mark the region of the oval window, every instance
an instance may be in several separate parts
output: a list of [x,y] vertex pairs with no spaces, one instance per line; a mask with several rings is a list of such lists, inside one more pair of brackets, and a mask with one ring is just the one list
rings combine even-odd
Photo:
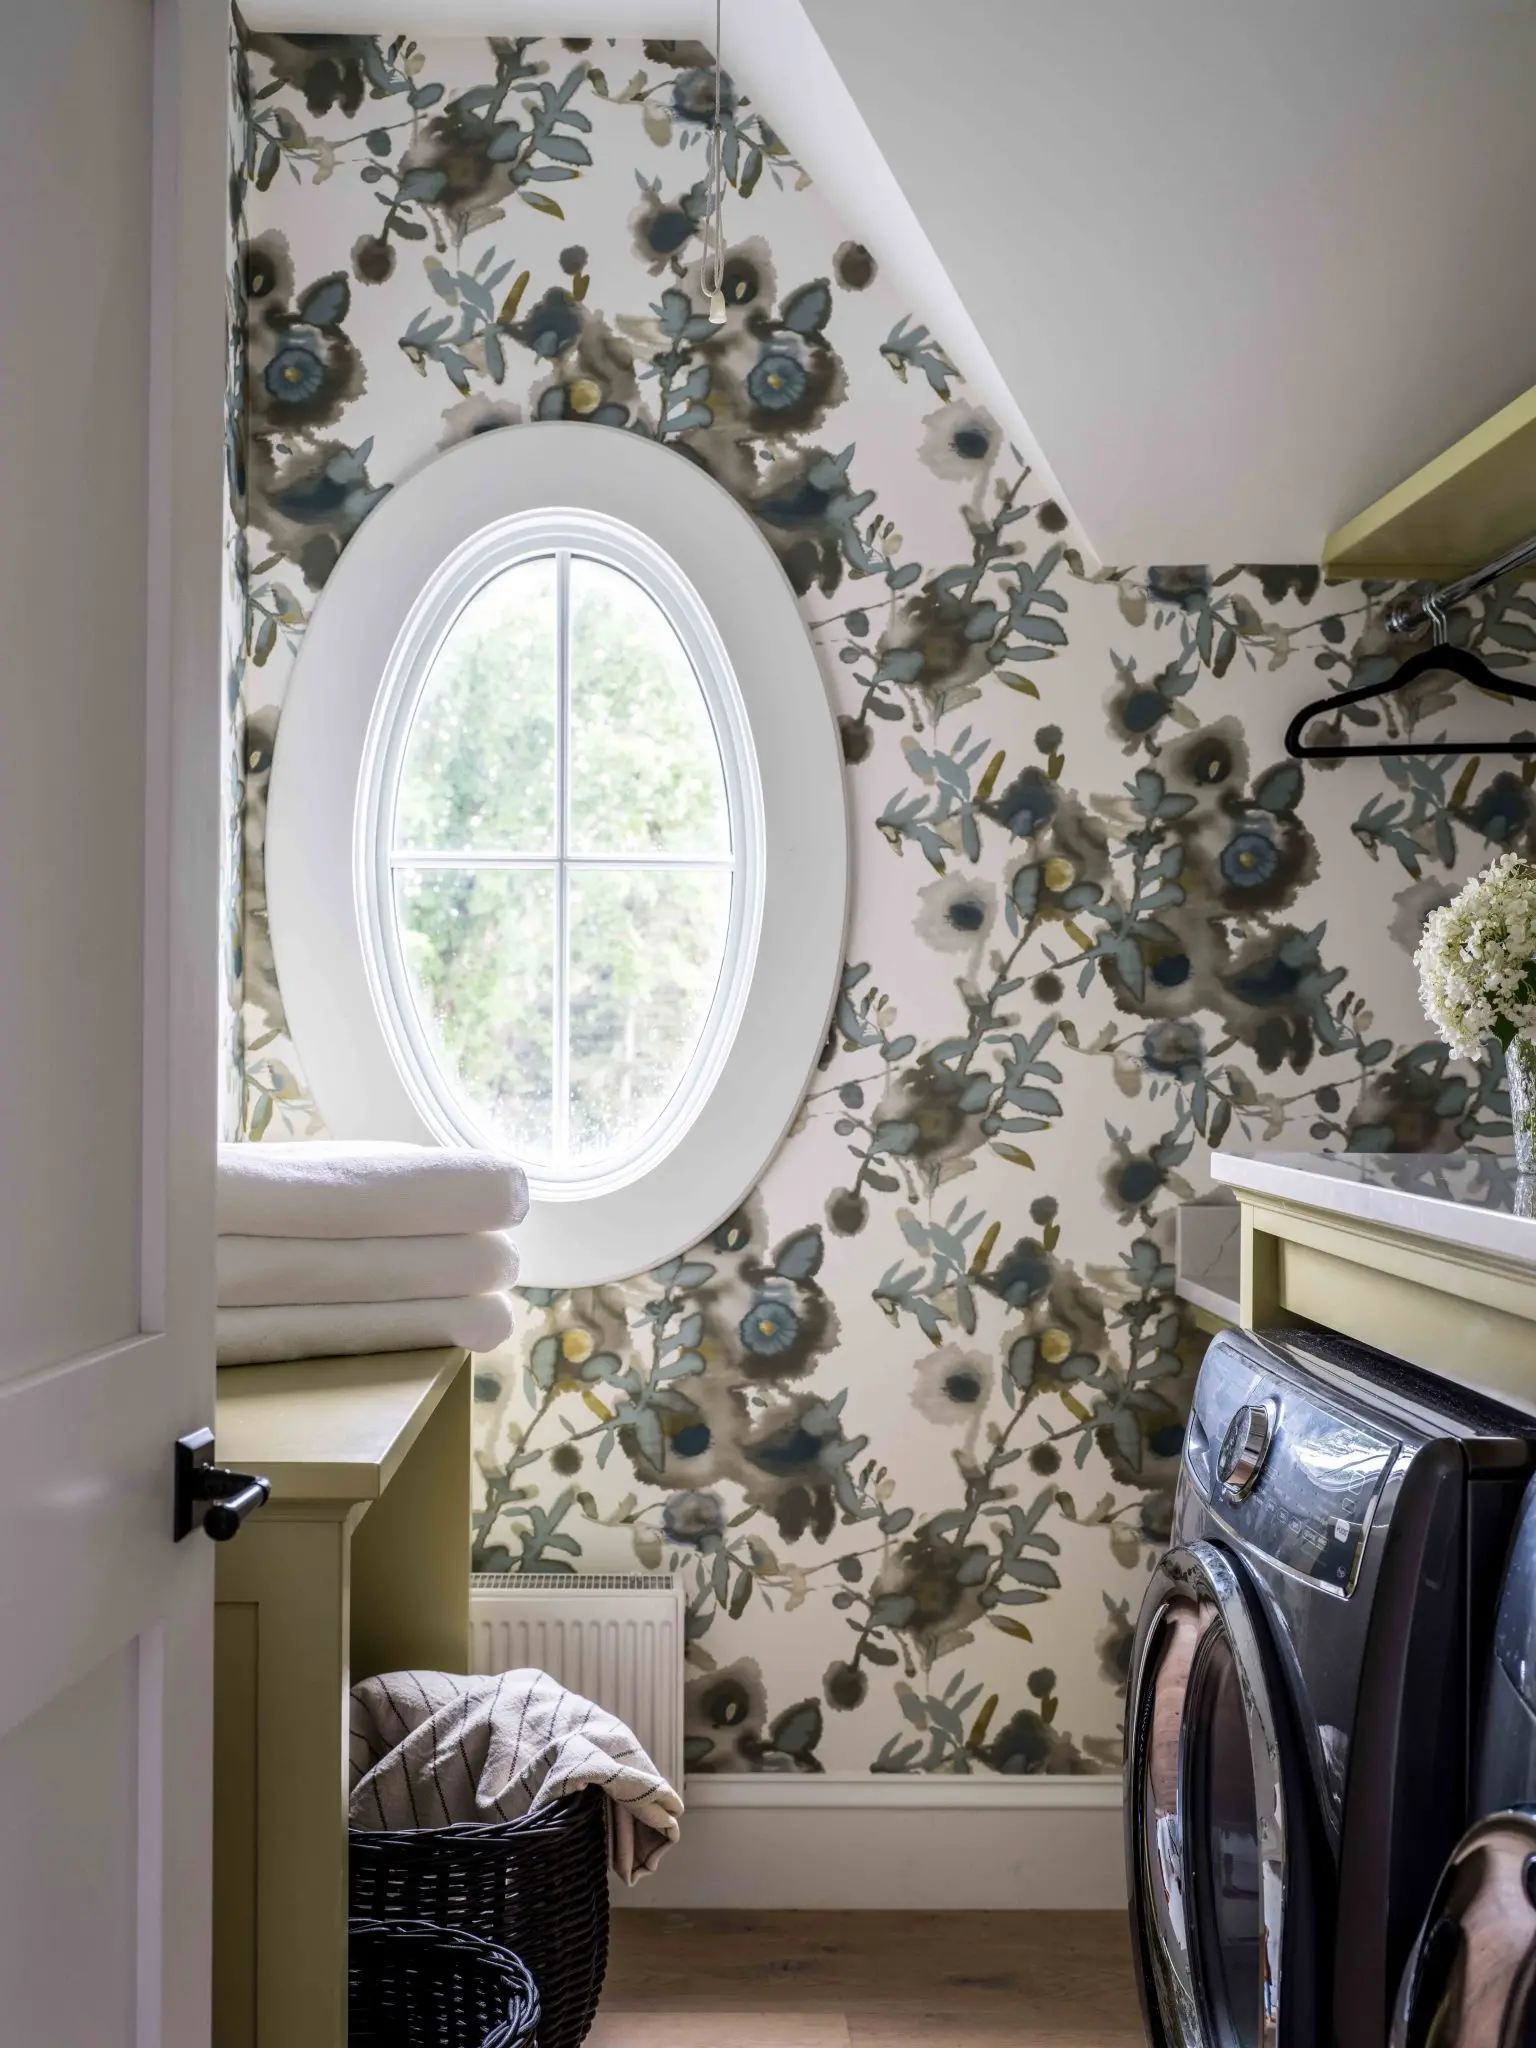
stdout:
[[374,813],[379,872],[374,893],[385,1000],[414,1090],[442,1133],[503,1146],[524,1162],[538,1194],[566,1200],[626,1183],[678,1139],[718,1068],[735,1021],[729,991],[740,982],[753,936],[751,806],[731,800],[746,767],[732,741],[734,682],[706,615],[681,578],[638,534],[585,519],[506,536],[494,567],[478,558],[468,596],[456,578],[406,663],[386,716]]
[[536,1197],[517,1235],[522,1284],[532,1288],[590,1286],[657,1269],[709,1235],[757,1182],[798,1113],[822,1052],[840,985],[848,888],[847,806],[835,713],[797,599],[759,522],[690,457],[644,436],[557,420],[470,437],[397,482],[349,541],[309,619],[282,704],[267,806],[264,873],[276,975],[296,1053],[329,1135],[499,1147],[524,1160]]

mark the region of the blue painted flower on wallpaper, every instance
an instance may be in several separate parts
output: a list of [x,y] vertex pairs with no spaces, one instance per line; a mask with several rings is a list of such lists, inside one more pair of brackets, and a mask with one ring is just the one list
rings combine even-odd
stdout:
[[1175,830],[1187,848],[1182,880],[1193,901],[1203,896],[1201,865],[1219,836],[1219,850],[1215,856],[1218,895],[1225,906],[1247,915],[1289,907],[1318,871],[1316,843],[1296,812],[1304,780],[1296,764],[1285,763],[1256,778],[1251,797],[1234,794],[1223,800],[1219,815],[1208,822],[1197,816]]
[[729,314],[748,309],[762,299],[772,297],[775,285],[770,253],[766,244],[759,238],[754,238],[739,246],[728,250],[722,273],[722,292]]
[[1281,855],[1271,828],[1251,822],[1238,827],[1221,851],[1219,862],[1221,874],[1233,890],[1244,895],[1260,889],[1274,879],[1280,865]]
[[[1317,875],[1317,847],[1298,813],[1305,779],[1295,762],[1281,762],[1248,780],[1246,746],[1230,720],[1183,735],[1155,754],[1160,766],[1137,770],[1122,799],[1101,801],[1106,816],[1130,826],[1110,889],[1083,913],[1099,928],[1090,955],[1121,1010],[1154,1021],[1214,1011],[1268,1074],[1284,1061],[1304,1072],[1318,1046],[1337,1052],[1351,1043],[1350,1021],[1328,1004],[1345,971],[1325,967],[1319,950],[1325,926],[1309,934],[1269,922]],[[1202,1135],[1225,1130],[1232,1103],[1220,1108],[1207,1090],[1199,1095],[1195,1122]]]
[[294,296],[294,270],[285,237],[272,233],[248,244],[243,254],[247,321],[248,432],[254,436],[303,434],[335,423],[363,391],[367,380],[361,355],[344,328],[351,306],[351,289],[343,273],[326,275]]
[[302,93],[308,114],[321,117],[336,108],[349,117],[358,114],[371,71],[377,72],[378,43],[372,35],[330,34],[285,34],[250,32],[247,45],[251,53],[265,59],[277,81]]
[[990,1401],[996,1376],[991,1361],[984,1353],[949,1345],[937,1348],[917,1362],[911,1398],[914,1406],[929,1421],[943,1427],[975,1427]]
[[643,107],[643,124],[649,140],[663,148],[673,143],[685,152],[702,145],[718,111],[722,142],[722,162],[725,179],[742,200],[752,196],[766,173],[772,186],[782,188],[785,173],[801,171],[782,139],[751,105],[727,72],[717,72],[714,55],[704,44],[690,39],[647,38],[642,46],[646,59],[678,74],[649,85],[641,72],[626,90],[626,98],[638,95]]
[[353,448],[336,441],[319,441],[285,458],[275,457],[259,438],[253,441],[251,476],[252,518],[258,519],[275,549],[296,564],[312,588],[322,588],[348,540],[390,486],[374,484],[368,471],[372,440]]
[[818,1774],[824,1769],[815,1754],[824,1735],[820,1704],[813,1699],[796,1702],[769,1719],[766,1689],[760,1665],[753,1658],[744,1658],[689,1682],[685,1692],[685,1760],[690,1773],[709,1775],[723,1772],[784,1771]]
[[1182,656],[1145,678],[1139,672],[1136,657],[1115,660],[1117,684],[1105,703],[1109,728],[1123,739],[1126,753],[1139,752],[1159,734],[1164,722],[1174,716],[1180,701],[1190,692],[1198,678],[1199,669]]
[[1202,1071],[1205,1055],[1204,1035],[1200,1026],[1193,1018],[1169,1018],[1150,1025],[1142,1037],[1142,1059],[1149,1073],[1169,1076],[1186,1083],[1194,1082]]
[[1466,825],[1494,847],[1510,848],[1523,839],[1529,841],[1536,804],[1530,784],[1522,776],[1510,771],[1499,771],[1476,795],[1475,799],[1461,808],[1459,814]]
[[790,410],[802,400],[808,387],[808,373],[799,355],[782,342],[767,343],[745,379],[748,394],[757,408],[771,413]]
[[986,1611],[980,1598],[993,1560],[987,1543],[974,1535],[975,1516],[963,1516],[958,1530],[926,1528],[899,1546],[894,1556],[881,1568],[870,1613],[873,1624],[905,1640],[927,1668],[943,1653],[945,1645],[984,1620]]
[[1148,1150],[1133,1146],[1128,1133],[1111,1133],[1111,1149],[1101,1169],[1101,1180],[1107,1202],[1127,1225],[1133,1221],[1150,1222],[1152,1207],[1169,1185],[1173,1168],[1187,1158],[1192,1145],[1169,1145],[1163,1140]]
[[713,1441],[713,1433],[709,1425],[701,1418],[685,1416],[669,1436],[669,1451],[673,1458],[686,1461],[704,1456],[710,1448]]
[[1148,957],[1148,977],[1153,989],[1171,991],[1184,987],[1190,980],[1194,968],[1189,953],[1176,943],[1168,946],[1154,946]]
[[709,213],[709,192],[702,180],[675,197],[665,196],[660,179],[639,179],[640,197],[629,217],[629,227],[635,254],[654,278],[665,273],[680,274],[695,236],[699,236]]
[[1306,1070],[1317,1044],[1336,1045],[1341,1028],[1326,999],[1345,979],[1346,969],[1326,966],[1319,949],[1324,927],[1307,932],[1286,924],[1239,947],[1229,970],[1220,978],[1224,1000],[1216,1006],[1256,1053],[1261,1071],[1272,1072],[1286,1061],[1298,1072]]
[[846,1393],[827,1401],[808,1394],[793,1395],[766,1408],[749,1425],[741,1440],[742,1484],[746,1498],[767,1508],[783,1540],[793,1543],[808,1535],[821,1545],[829,1541],[841,1517],[857,1517],[864,1504],[850,1471],[850,1462],[867,1447],[867,1437],[849,1438],[840,1423]]
[[776,316],[758,308],[751,311],[739,331],[727,329],[727,348],[716,375],[716,387],[728,393],[738,382],[747,423],[757,431],[780,436],[818,429],[847,393],[846,368],[824,332],[834,310],[830,281],[821,277],[786,294]]
[[582,330],[582,312],[570,292],[560,287],[551,287],[534,304],[511,331],[514,337],[537,357],[548,359],[562,356],[577,343]]
[[952,427],[948,435],[948,446],[954,457],[966,464],[980,464],[996,453],[999,437],[994,423],[983,421],[974,411],[969,418]]
[[629,426],[640,408],[640,391],[634,354],[630,344],[599,315],[585,311],[573,347],[566,348],[553,359],[549,378],[533,387],[533,417],[540,419],[569,419],[602,426]]
[[[874,566],[860,526],[874,500],[874,493],[854,489],[849,479],[853,448],[835,456],[813,446],[778,455],[761,468],[745,464],[742,497],[776,551],[797,594],[804,595],[814,588],[829,597],[839,588],[849,567],[862,572]],[[720,481],[730,481],[740,462],[739,448],[727,454],[712,443],[702,452]]]
[[1030,838],[1037,836],[1052,822],[1062,804],[1062,792],[1044,770],[1030,766],[1020,771],[1001,791],[981,805],[981,810],[1015,837]]
[[317,430],[334,424],[367,388],[363,358],[344,327],[351,309],[351,289],[343,272],[330,273],[297,293],[287,238],[271,232],[251,239],[242,250],[242,274],[247,307],[246,515],[268,536],[275,550],[298,566],[313,589],[322,586],[347,539],[386,492],[367,475],[371,440],[354,449],[338,439],[320,439]]
[[1319,567],[1315,564],[1244,564],[1241,571],[1258,581],[1265,603],[1276,607],[1290,598],[1309,606],[1317,595],[1322,579]]
[[665,1502],[662,1511],[662,1528],[667,1541],[700,1549],[720,1540],[726,1528],[727,1516],[721,1496],[713,1491],[690,1491],[673,1494]]
[[[1025,1402],[1078,1385],[1088,1386],[1112,1356],[1105,1303],[1100,1293],[1053,1250],[1043,1254],[1044,1283],[1033,1273],[1027,1295],[1016,1286],[997,1290],[1023,1318],[1023,1327],[1010,1335],[1007,1346],[1008,1377]],[[1044,1248],[1041,1241],[1024,1240],[1012,1256],[1027,1248],[1032,1269]],[[1052,1236],[1055,1226],[1048,1226],[1045,1235]]]
[[738,103],[737,89],[730,73],[711,64],[687,70],[679,75],[672,87],[671,102],[674,111],[681,120],[702,127],[711,125],[716,117],[718,88],[718,109],[722,124],[736,115]]
[[[1173,738],[1158,750],[1158,766],[1167,787],[1203,799],[1211,793],[1243,788],[1248,774],[1249,752],[1240,724],[1235,718],[1228,717]],[[1296,788],[1283,793],[1290,799],[1279,807],[1293,810],[1302,790],[1298,769]]]
[[1055,1271],[1054,1263],[1040,1239],[1022,1238],[982,1277],[981,1284],[1011,1307],[1017,1309],[1027,1307],[1045,1295],[1051,1284]]
[[753,1769],[756,1764],[767,1716],[767,1697],[760,1667],[753,1660],[745,1659],[692,1681],[685,1691],[685,1760],[690,1773]]
[[931,1052],[890,1074],[875,1108],[871,1132],[874,1159],[911,1165],[927,1178],[976,1153],[987,1142],[983,1119],[991,1104],[995,1085],[989,1075],[958,1070]]
[[1066,1733],[1054,1726],[1043,1711],[1021,1709],[1015,1712],[995,1735],[979,1747],[978,1756],[987,1768],[1006,1776],[1042,1774],[1079,1775],[1096,1773],[1103,1768],[1102,1763],[1084,1754]]
[[794,1346],[800,1331],[799,1319],[788,1301],[775,1295],[763,1295],[754,1301],[739,1325],[741,1342],[749,1352],[766,1357],[780,1357]]
[[1188,611],[1198,611],[1209,603],[1213,586],[1211,570],[1203,565],[1152,566],[1147,572],[1145,582],[1148,597],[1154,605],[1169,606]]
[[1337,1092],[1316,1104],[1319,1114],[1311,1135],[1345,1142],[1349,1150],[1427,1153],[1464,1149],[1470,1142],[1502,1135],[1508,1119],[1508,1106],[1501,1073],[1493,1065],[1481,1065],[1469,1072],[1453,1061],[1442,1043],[1433,1040],[1393,1053],[1390,1042],[1377,1040],[1370,1049],[1377,1057],[1367,1061],[1363,1087],[1342,1122]]
[[991,881],[964,870],[935,880],[918,892],[918,910],[912,929],[932,950],[975,955],[985,942],[995,923],[998,909],[998,890]]
[[924,420],[924,435],[919,454],[926,467],[939,479],[969,487],[972,504],[979,507],[987,485],[1006,446],[1006,438],[993,414],[986,408],[956,399],[941,405]]
[[314,330],[292,329],[262,371],[262,377],[268,396],[281,406],[302,405],[316,396],[323,387],[326,373],[321,338]]

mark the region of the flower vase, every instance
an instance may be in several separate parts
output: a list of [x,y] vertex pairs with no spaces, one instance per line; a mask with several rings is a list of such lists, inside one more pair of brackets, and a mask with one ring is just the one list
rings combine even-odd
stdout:
[[1536,1176],[1536,1039],[1521,1034],[1512,1040],[1506,1051],[1506,1078],[1513,1138],[1516,1172],[1523,1179]]

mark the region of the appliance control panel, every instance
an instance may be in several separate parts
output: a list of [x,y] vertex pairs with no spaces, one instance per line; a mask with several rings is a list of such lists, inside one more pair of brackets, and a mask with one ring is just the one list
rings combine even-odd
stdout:
[[1353,1590],[1378,1497],[1402,1447],[1396,1437],[1332,1406],[1306,1386],[1270,1368],[1266,1357],[1239,1335],[1223,1336],[1210,1345],[1196,1387],[1185,1451],[1186,1478],[1246,1547],[1325,1590],[1345,1598]]

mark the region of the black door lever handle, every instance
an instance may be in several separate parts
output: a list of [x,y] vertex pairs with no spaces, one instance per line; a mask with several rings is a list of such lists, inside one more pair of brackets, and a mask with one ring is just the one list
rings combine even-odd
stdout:
[[208,1501],[202,1523],[204,1533],[213,1541],[227,1541],[238,1532],[248,1514],[265,1503],[270,1496],[271,1484],[267,1478],[209,1465],[199,1469],[197,1476],[200,1486],[193,1497]]
[[211,1541],[228,1541],[238,1533],[248,1515],[268,1500],[272,1487],[268,1478],[227,1469],[213,1464],[214,1433],[206,1427],[179,1438],[174,1446],[175,1480],[173,1539],[180,1542],[198,1524],[198,1508],[202,1507],[201,1526]]

